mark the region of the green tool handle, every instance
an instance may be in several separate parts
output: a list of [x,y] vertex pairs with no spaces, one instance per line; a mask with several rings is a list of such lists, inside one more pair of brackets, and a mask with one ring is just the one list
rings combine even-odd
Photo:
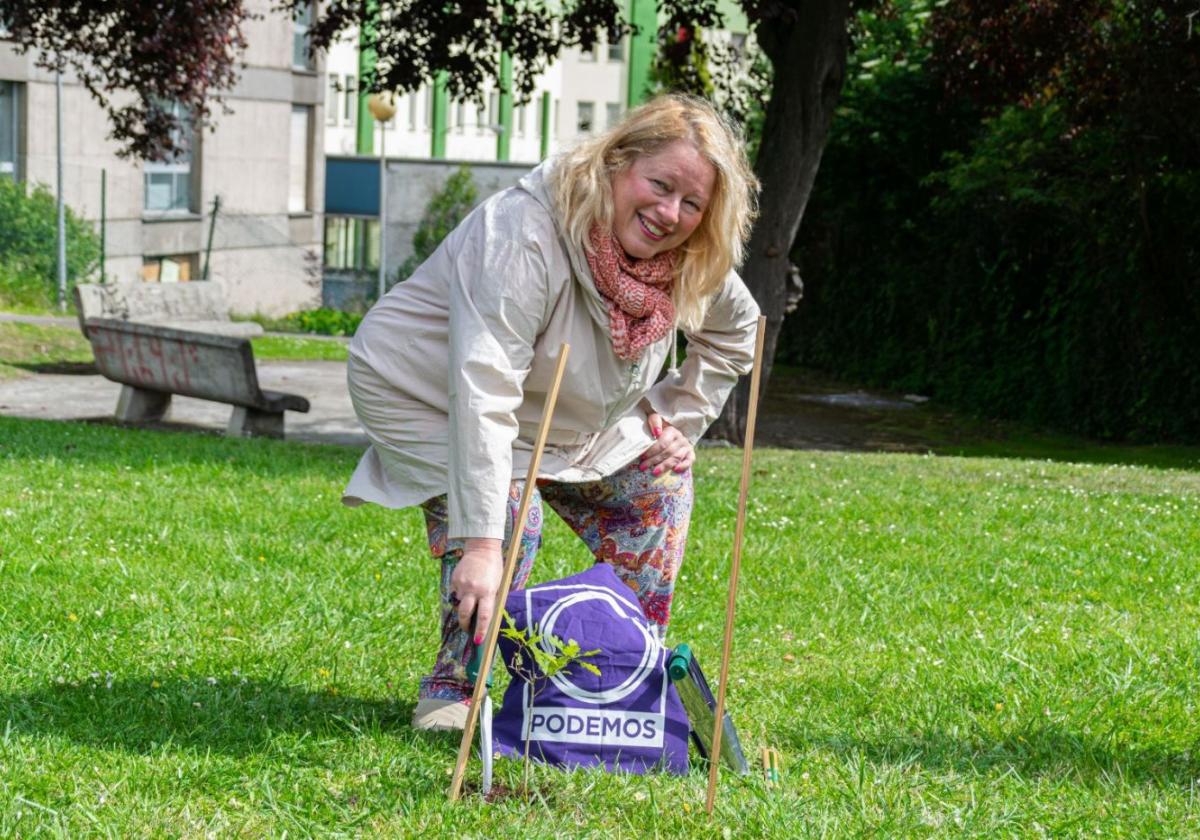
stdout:
[[[483,648],[483,644],[474,646],[473,653],[468,663],[466,671],[469,680],[473,685],[477,680],[482,662]],[[489,672],[486,682],[487,687],[491,688],[493,684],[493,677],[492,672]],[[472,632],[474,632],[474,619],[472,622]]]
[[677,646],[673,651],[668,661],[667,669],[669,678],[673,682],[678,682],[688,674],[693,656],[689,646],[685,643]]

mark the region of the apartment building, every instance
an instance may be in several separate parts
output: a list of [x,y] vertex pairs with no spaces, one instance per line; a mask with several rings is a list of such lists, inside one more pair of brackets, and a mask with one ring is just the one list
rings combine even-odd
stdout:
[[[392,271],[411,254],[411,238],[427,201],[455,168],[467,163],[475,174],[481,197],[512,184],[539,161],[619,121],[627,109],[644,99],[657,46],[655,40],[659,19],[656,0],[630,0],[625,17],[640,27],[640,33],[610,42],[603,38],[590,50],[568,49],[538,77],[528,102],[505,109],[505,92],[494,83],[485,88],[480,101],[456,101],[434,83],[397,97],[395,116],[381,127],[368,112],[361,79],[369,70],[360,52],[357,33],[349,32],[326,55],[324,144],[327,182],[324,258],[326,290],[339,289],[329,300],[336,306],[349,299],[366,303],[377,291],[377,276],[382,258],[388,286],[393,280]],[[722,0],[725,28],[704,35],[744,50],[749,37],[746,17],[734,0]],[[379,158],[386,153],[386,229],[381,248]],[[340,290],[355,284],[359,292],[347,294]]]
[[[457,161],[509,161],[532,165],[569,144],[621,118],[628,101],[629,68],[625,58],[628,37],[611,45],[603,41],[589,52],[570,49],[538,77],[528,102],[513,105],[510,117],[501,114],[501,92],[493,82],[484,89],[481,101],[453,99],[430,84],[396,98],[397,114],[381,128],[360,105],[359,84],[363,69],[353,33],[331,48],[326,59],[325,153],[329,156],[379,155],[382,148],[389,158],[442,159]],[[435,125],[439,94],[442,98],[441,148],[436,148]],[[508,132],[508,149],[500,151],[501,136]]]
[[[319,305],[324,196],[324,62],[307,56],[307,31],[312,11],[292,20],[269,0],[247,0],[251,11],[258,13],[243,25],[247,41],[239,83],[224,97],[229,114],[214,106],[210,126],[188,125],[179,138],[186,151],[168,160],[145,163],[120,159],[105,114],[71,74],[63,75],[64,200],[75,212],[98,224],[104,216],[106,247],[105,275],[110,282],[187,282],[201,279],[207,264],[208,278],[222,286],[234,312],[275,315]],[[32,54],[22,55],[0,38],[0,176],[56,187],[55,75],[35,66]],[[102,172],[106,183],[102,209]]]

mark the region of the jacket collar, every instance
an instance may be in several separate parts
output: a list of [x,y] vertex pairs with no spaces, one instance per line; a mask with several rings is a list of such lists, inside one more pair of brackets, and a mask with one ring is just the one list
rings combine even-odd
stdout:
[[546,209],[553,220],[560,244],[568,257],[577,289],[582,293],[590,315],[603,329],[607,335],[611,331],[610,318],[606,302],[597,289],[581,243],[572,242],[562,226],[562,216],[558,211],[548,188],[548,175],[558,158],[548,158],[519,180],[518,187],[529,194]]

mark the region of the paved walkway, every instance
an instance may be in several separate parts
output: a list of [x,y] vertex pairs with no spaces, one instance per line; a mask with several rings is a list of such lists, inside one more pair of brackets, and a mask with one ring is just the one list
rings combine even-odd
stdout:
[[[345,383],[345,363],[324,361],[258,361],[257,367],[260,386],[265,389],[300,394],[311,402],[309,413],[286,412],[285,435],[290,440],[347,445],[365,448],[367,441],[355,417]],[[0,382],[0,414],[20,417],[75,420],[112,418],[121,386],[97,374],[35,373],[27,377]],[[166,424],[222,430],[226,427],[233,407],[226,404],[175,396],[166,419]],[[23,315],[0,312],[0,322],[19,322],[78,329],[78,320],[73,317]],[[347,342],[346,338],[321,336],[326,339]],[[273,335],[296,336],[288,333],[267,333]]]
[[46,326],[63,326],[71,328],[79,328],[79,322],[77,318],[68,316],[44,316],[28,315],[0,312],[0,322],[13,322],[28,323]]
[[[894,429],[880,421],[921,408],[903,400],[862,392],[847,393],[809,386],[777,371],[773,377],[760,413],[757,441],[763,445],[814,449],[925,452],[929,446],[918,431]],[[358,424],[345,384],[345,362],[315,361],[260,361],[256,364],[262,388],[300,394],[310,400],[310,413],[286,412],[285,431],[288,440],[335,444],[364,448],[368,441]],[[53,419],[112,419],[121,386],[95,374],[38,373],[17,380],[0,381],[0,415]],[[226,404],[174,396],[168,423],[223,431],[232,409]],[[0,320],[77,327],[75,318],[0,314]]]
[[[311,402],[309,413],[285,412],[285,436],[290,440],[347,445],[366,448],[367,441],[355,417],[345,383],[345,366],[344,362],[310,361],[276,362],[264,361],[257,364],[260,386],[267,389],[299,394]],[[95,374],[73,375],[38,373],[28,377],[0,382],[0,414],[45,419],[109,419],[113,416],[121,386]],[[220,430],[226,428],[232,408],[227,404],[174,396],[167,419],[169,423]]]

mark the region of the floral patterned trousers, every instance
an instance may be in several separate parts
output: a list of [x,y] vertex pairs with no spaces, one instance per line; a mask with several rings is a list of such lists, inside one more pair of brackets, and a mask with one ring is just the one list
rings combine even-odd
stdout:
[[[609,476],[585,484],[538,481],[520,543],[512,589],[524,588],[541,541],[543,499],[582,539],[599,562],[606,562],[634,590],[647,617],[666,630],[677,575],[682,561],[693,502],[692,472],[677,473],[669,470],[658,476],[639,470],[637,461]],[[446,496],[433,498],[422,504],[431,553],[441,564],[440,595],[441,641],[432,673],[421,679],[419,698],[462,699],[472,696],[465,670],[475,647],[468,633],[459,628],[456,606],[451,600],[450,579],[464,548],[463,539],[448,539]],[[504,548],[507,552],[524,482],[513,482],[510,491]]]

